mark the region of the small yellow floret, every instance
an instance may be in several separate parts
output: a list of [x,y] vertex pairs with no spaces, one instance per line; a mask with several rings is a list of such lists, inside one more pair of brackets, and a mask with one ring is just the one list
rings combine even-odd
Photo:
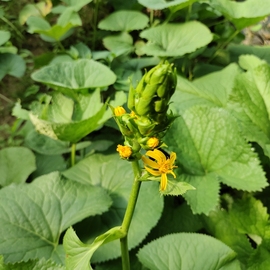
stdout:
[[120,157],[123,158],[129,158],[131,156],[132,152],[132,151],[131,147],[127,146],[118,145],[116,151],[119,152]]
[[117,106],[119,107],[114,108],[114,112],[115,116],[120,116],[126,113],[126,110],[121,106]]
[[159,144],[159,139],[155,137],[150,138],[147,142],[147,145],[148,147],[153,149],[157,147]]
[[175,178],[177,177],[173,171],[173,169],[177,167],[177,166],[173,165],[176,159],[176,153],[172,152],[171,153],[169,158],[167,159],[163,152],[157,149],[152,150],[154,151],[148,150],[150,151],[147,151],[145,156],[142,156],[142,160],[144,164],[146,171],[155,176],[161,176],[160,185],[160,190],[162,191],[166,190],[168,180],[167,178],[167,174],[171,174]]

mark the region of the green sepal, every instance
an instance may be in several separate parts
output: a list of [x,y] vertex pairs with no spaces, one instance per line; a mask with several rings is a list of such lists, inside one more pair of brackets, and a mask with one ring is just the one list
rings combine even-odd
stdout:
[[133,111],[134,111],[135,105],[135,90],[132,85],[131,83],[130,86],[129,92],[127,105],[130,110]]

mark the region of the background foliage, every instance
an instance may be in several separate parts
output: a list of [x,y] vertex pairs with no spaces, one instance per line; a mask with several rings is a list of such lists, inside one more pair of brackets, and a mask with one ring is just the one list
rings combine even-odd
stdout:
[[[117,106],[125,104],[130,86],[136,87],[144,72],[166,58],[177,69],[177,88],[169,108],[179,115],[164,138],[169,150],[177,153],[177,180],[186,182],[197,188],[179,196],[160,196],[157,182],[143,182],[141,191],[130,230],[129,239],[132,269],[208,269],[270,269],[269,185],[270,131],[270,63],[267,27],[270,8],[268,0],[233,1],[229,0],[133,0],[129,1],[81,0],[14,1],[2,0],[0,4],[0,108],[1,116],[0,139],[0,269],[121,269],[119,244],[116,229],[99,238],[95,238],[110,229],[121,225],[133,180],[131,166],[115,153],[116,146],[122,139],[107,105]],[[173,195],[181,194],[175,187]],[[65,259],[67,253],[73,255]]]

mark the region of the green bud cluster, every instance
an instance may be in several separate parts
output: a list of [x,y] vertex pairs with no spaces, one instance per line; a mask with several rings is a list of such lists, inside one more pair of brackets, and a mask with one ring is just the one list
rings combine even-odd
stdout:
[[166,61],[163,63],[161,63],[153,68],[145,74],[135,89],[131,86],[128,101],[128,108],[132,111],[134,111],[136,115],[141,116],[149,116],[158,121],[163,118],[156,115],[166,115],[169,105],[169,101],[171,97],[175,91],[177,79],[176,74],[176,70],[172,67],[173,66]]
[[128,99],[128,107],[131,111],[131,113],[124,113],[120,115],[114,113],[115,119],[121,131],[125,138],[125,145],[131,147],[133,153],[133,157],[139,158],[139,152],[142,147],[147,150],[160,147],[162,143],[161,139],[165,134],[168,128],[177,116],[168,113],[170,99],[175,91],[177,79],[176,74],[176,70],[167,60],[154,67],[144,75],[135,89],[131,86]]

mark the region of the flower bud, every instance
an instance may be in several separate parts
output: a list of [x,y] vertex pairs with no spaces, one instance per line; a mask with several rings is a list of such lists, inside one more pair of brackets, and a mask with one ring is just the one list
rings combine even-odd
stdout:
[[125,159],[129,158],[132,154],[132,150],[131,149],[129,146],[124,146],[119,144],[117,147],[116,151],[119,152],[120,157]]
[[120,116],[126,113],[126,110],[121,106],[117,106],[119,107],[114,108],[114,115],[116,116]]
[[147,142],[147,146],[152,149],[157,148],[155,147],[159,146],[159,142],[160,143],[158,138],[154,137],[150,137],[152,138],[149,138]]
[[176,71],[168,61],[164,61],[166,62],[161,63],[150,70],[144,75],[135,89],[131,87],[129,95],[128,105],[129,109],[134,110],[138,116],[144,116],[153,115],[157,112],[161,112],[166,113],[168,106],[169,101],[171,97],[175,90],[176,84]]

